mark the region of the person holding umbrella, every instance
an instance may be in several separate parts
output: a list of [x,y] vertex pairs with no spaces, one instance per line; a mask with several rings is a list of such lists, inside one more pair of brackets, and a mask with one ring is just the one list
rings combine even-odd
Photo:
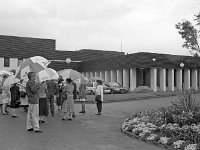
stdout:
[[36,76],[34,72],[29,72],[28,75],[28,79],[29,79],[26,85],[26,89],[28,100],[29,106],[27,116],[27,131],[35,131],[37,133],[42,133],[39,126],[39,95],[40,83],[36,83],[35,80],[35,76]]
[[9,112],[7,110],[7,106],[9,102],[10,94],[10,87],[8,86],[4,86],[4,84],[5,80],[10,76],[8,75],[4,75],[2,81],[3,85],[2,98],[3,105],[2,106],[2,111],[3,115],[8,115]]

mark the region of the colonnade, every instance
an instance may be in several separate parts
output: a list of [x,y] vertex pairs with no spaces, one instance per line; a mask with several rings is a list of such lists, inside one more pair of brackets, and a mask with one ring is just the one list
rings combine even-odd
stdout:
[[[148,68],[149,71],[148,76],[149,80],[149,84],[148,86],[153,89],[154,92],[158,91],[158,87],[161,91],[168,91],[166,90],[174,91],[178,89],[180,90],[185,89],[189,89],[191,88],[197,91],[200,85],[200,75],[199,70],[181,69],[180,68],[176,69],[170,68],[171,69],[159,68]],[[131,92],[132,91],[137,87],[142,85],[138,85],[137,82],[141,77],[137,74],[138,69],[136,68],[123,68],[125,69],[109,70],[104,70],[92,72],[83,72],[82,74],[86,77],[88,78],[93,77],[99,77],[103,78],[105,82],[117,82],[123,86],[129,88]]]

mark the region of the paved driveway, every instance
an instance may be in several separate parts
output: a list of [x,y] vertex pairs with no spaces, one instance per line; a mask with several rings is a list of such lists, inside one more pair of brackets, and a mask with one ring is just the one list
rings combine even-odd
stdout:
[[[103,112],[102,116],[95,116],[96,110],[96,106],[93,104],[86,104],[86,114],[77,114],[77,117],[72,121],[61,121],[61,113],[57,111],[55,117],[48,117],[46,123],[41,125],[41,129],[45,132],[41,134],[32,132],[27,132],[25,127],[26,121],[26,114],[20,108],[18,111],[20,118],[15,119],[10,116],[0,116],[0,150],[135,150],[162,150],[162,148],[136,140],[125,135],[120,132],[120,127],[127,115],[128,115],[134,112],[155,108],[168,105],[170,100],[174,98],[163,98],[159,98],[140,100],[129,101],[113,103],[107,103],[103,104]],[[77,112],[80,111],[80,105],[76,103],[75,107]]]

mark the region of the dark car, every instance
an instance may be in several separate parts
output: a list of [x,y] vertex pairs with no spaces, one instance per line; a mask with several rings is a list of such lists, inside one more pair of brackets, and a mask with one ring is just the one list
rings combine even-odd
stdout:
[[128,92],[129,90],[129,89],[120,85],[119,83],[115,82],[109,82],[104,84],[109,88],[110,88],[110,93],[114,94],[117,93],[123,94]]

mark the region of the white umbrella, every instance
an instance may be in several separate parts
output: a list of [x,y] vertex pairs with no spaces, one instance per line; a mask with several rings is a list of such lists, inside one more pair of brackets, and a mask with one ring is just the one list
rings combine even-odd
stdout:
[[58,73],[61,77],[62,75],[62,77],[65,81],[67,78],[71,78],[72,80],[76,80],[82,78],[83,80],[84,77],[81,73],[75,70],[71,69],[63,69],[65,70],[58,71]]
[[27,74],[30,72],[34,72],[36,75],[36,80],[40,82],[47,81],[45,80],[50,80],[50,76],[49,75],[45,69],[48,62],[48,60],[40,56],[34,56],[36,57],[32,57],[27,59],[20,64],[18,74],[17,72],[16,77],[19,79],[23,79],[27,80]]
[[50,78],[51,79],[55,80],[59,78],[59,76],[57,72],[55,70],[51,68],[47,68],[45,69],[48,74],[49,74]]
[[0,76],[6,75],[10,75],[8,76],[13,75],[13,72],[12,72],[5,70],[0,70]]
[[9,87],[13,84],[21,82],[20,81],[20,80],[14,77],[16,76],[13,75],[11,76],[10,76],[4,80],[6,81],[3,82],[3,87]]

